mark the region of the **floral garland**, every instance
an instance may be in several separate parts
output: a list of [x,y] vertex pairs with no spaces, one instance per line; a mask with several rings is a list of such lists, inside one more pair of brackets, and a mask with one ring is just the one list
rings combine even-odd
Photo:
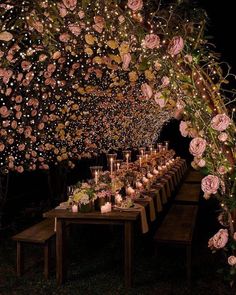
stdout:
[[229,70],[223,70],[217,56],[204,38],[205,17],[203,12],[195,8],[186,10],[183,4],[157,8],[152,1],[132,0],[123,1],[107,0],[93,2],[86,0],[45,0],[41,2],[4,0],[0,5],[0,117],[0,165],[3,172],[10,170],[21,172],[25,170],[48,169],[50,163],[66,162],[73,168],[73,161],[81,157],[89,157],[97,153],[124,147],[134,148],[152,143],[156,138],[162,125],[172,117],[181,118],[180,129],[182,136],[191,136],[190,151],[194,157],[192,165],[207,175],[202,181],[202,187],[206,200],[212,195],[217,197],[221,203],[223,220],[228,220],[224,225],[229,229],[223,229],[209,241],[209,246],[214,249],[223,248],[230,250],[229,263],[233,270],[232,274],[236,273],[234,231],[234,211],[236,207],[235,156],[235,110],[231,105],[235,100],[233,91],[231,97],[225,97],[224,86],[231,74]]

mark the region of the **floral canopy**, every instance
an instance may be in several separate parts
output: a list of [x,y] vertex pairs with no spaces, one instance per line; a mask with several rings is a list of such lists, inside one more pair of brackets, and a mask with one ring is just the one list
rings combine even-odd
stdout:
[[[204,37],[204,29],[206,22],[206,15],[201,9],[189,8],[181,1],[170,6],[158,5],[153,0],[100,0],[96,1],[82,0],[47,0],[41,1],[17,0],[3,0],[0,5],[0,166],[1,172],[47,169],[51,163],[66,162],[73,168],[73,161],[82,157],[90,157],[99,153],[126,147],[135,148],[155,142],[162,125],[173,117],[182,118],[180,129],[182,135],[192,137],[190,151],[194,157],[193,166],[207,174],[202,183],[205,199],[214,193],[219,199],[233,234],[232,218],[229,212],[236,208],[235,187],[235,153],[234,96],[226,97],[223,87],[232,73],[218,59],[218,55],[211,50],[212,46]],[[211,248],[217,246],[211,240]]]

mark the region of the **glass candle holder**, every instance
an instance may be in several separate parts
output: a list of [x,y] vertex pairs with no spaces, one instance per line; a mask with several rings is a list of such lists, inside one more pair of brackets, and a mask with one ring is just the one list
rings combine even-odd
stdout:
[[117,154],[115,153],[111,153],[113,154],[106,154],[107,160],[107,164],[109,168],[111,175],[113,174],[114,170],[114,166],[117,156]]
[[126,163],[127,167],[128,170],[129,163],[131,160],[131,151],[129,150],[124,150],[123,153],[123,158]]
[[99,177],[103,168],[103,166],[90,166],[90,170],[91,172],[92,178],[94,178],[96,185],[99,181]]
[[143,161],[143,156],[141,155],[137,155],[137,156],[139,163],[139,167],[142,167]]
[[147,150],[143,147],[140,147],[139,150],[140,155],[144,156],[145,150]]
[[164,145],[166,149],[167,151],[169,147],[169,141],[164,141]]
[[123,162],[123,160],[119,159],[118,158],[115,162],[115,167],[116,171],[119,171],[121,167],[121,165]]

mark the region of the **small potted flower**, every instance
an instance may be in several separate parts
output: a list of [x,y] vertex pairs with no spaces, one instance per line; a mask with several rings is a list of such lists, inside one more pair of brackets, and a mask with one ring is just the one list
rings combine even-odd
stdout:
[[93,202],[94,196],[95,196],[93,187],[87,183],[82,183],[82,185],[74,190],[73,197],[73,203],[78,205],[78,208],[80,212],[91,212],[93,208]]

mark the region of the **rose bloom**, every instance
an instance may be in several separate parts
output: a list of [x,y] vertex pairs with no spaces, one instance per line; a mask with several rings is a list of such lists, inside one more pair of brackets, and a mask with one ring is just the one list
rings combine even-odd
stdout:
[[85,14],[83,10],[80,10],[78,13],[79,18],[82,19],[84,18]]
[[219,171],[217,172],[221,175],[225,175],[223,174],[227,173],[227,170],[225,166],[220,166],[217,171]]
[[186,63],[190,63],[194,60],[193,59],[192,55],[187,54],[187,55],[184,56],[184,60]]
[[25,144],[19,144],[18,146],[18,150],[21,151],[23,151],[25,148]]
[[196,158],[198,157],[194,158],[194,162],[200,167],[201,167],[201,168],[205,166],[206,164],[205,160],[201,158]]
[[43,24],[39,21],[34,21],[32,24],[32,25],[37,32],[42,33],[43,33],[44,29]]
[[4,144],[0,142],[0,152],[3,152],[5,148],[5,145]]
[[161,108],[165,107],[166,103],[165,99],[163,98],[157,98],[156,93],[154,98],[155,100],[155,101],[160,107]]
[[228,134],[225,132],[223,132],[218,135],[218,139],[222,142],[225,142],[228,138]]
[[188,125],[185,121],[181,121],[179,127],[180,132],[183,137],[187,137],[188,135]]
[[143,83],[141,86],[141,90],[143,94],[146,99],[150,99],[151,98],[153,94],[152,89],[147,83]]
[[214,130],[218,131],[222,131],[226,130],[230,123],[230,119],[227,115],[223,114],[219,114],[215,116],[211,121],[211,126]]
[[150,49],[159,48],[160,42],[160,37],[155,34],[150,34],[146,35],[144,40],[143,43],[144,47]]
[[70,35],[68,33],[64,33],[60,35],[59,38],[60,41],[66,43],[70,40]]
[[21,66],[24,71],[29,70],[30,69],[32,65],[31,62],[27,61],[22,61]]
[[204,177],[201,182],[201,187],[204,193],[208,194],[206,195],[216,194],[219,187],[220,182],[218,177],[213,175],[209,175],[205,177]]
[[170,79],[166,76],[165,76],[161,79],[162,85],[162,87],[165,87],[169,85],[170,81]]
[[0,109],[0,113],[1,117],[5,118],[9,116],[10,114],[10,112],[6,106],[2,106]]
[[125,17],[122,15],[121,14],[118,18],[120,24],[121,24],[125,21]]
[[24,74],[20,73],[17,75],[17,79],[15,79],[19,82],[23,79],[23,75]]
[[102,33],[105,23],[105,21],[103,17],[101,16],[95,16],[94,19],[95,24],[93,26],[94,30],[100,33]]
[[77,24],[69,24],[69,29],[72,33],[73,34],[76,36],[79,36],[81,33],[81,29],[79,25]]
[[208,248],[209,247],[212,249],[219,249],[224,248],[228,241],[228,230],[226,229],[221,229],[209,240],[208,244]]
[[59,10],[59,13],[61,17],[65,17],[67,14],[67,10],[65,6],[61,3],[57,3],[57,6]]
[[75,9],[77,4],[77,0],[63,0],[63,3],[67,9],[74,10]]
[[183,38],[180,36],[176,36],[174,37],[173,37],[169,44],[168,49],[169,50],[167,50],[170,55],[174,56],[178,54],[183,50],[184,44]]
[[207,143],[205,139],[198,137],[194,138],[190,143],[190,145],[189,150],[192,155],[196,157],[201,157],[204,152],[206,148],[206,143]]
[[122,68],[124,70],[128,70],[130,62],[131,62],[131,55],[130,53],[126,53],[122,55],[122,59],[123,63]]
[[235,266],[236,264],[236,257],[234,256],[229,256],[228,259],[228,264],[232,266]]
[[40,54],[39,57],[39,61],[42,62],[46,60],[47,59],[47,55],[45,54]]
[[56,69],[56,65],[54,64],[50,64],[47,66],[47,70],[49,73],[53,73]]
[[128,4],[127,5],[132,11],[136,12],[142,9],[143,5],[143,1],[141,0],[128,0]]

